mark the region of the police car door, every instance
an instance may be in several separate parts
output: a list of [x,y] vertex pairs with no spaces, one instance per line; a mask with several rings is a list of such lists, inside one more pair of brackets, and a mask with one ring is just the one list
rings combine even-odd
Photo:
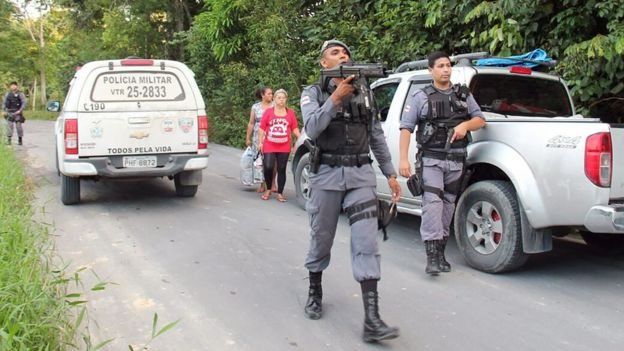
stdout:
[[[397,168],[398,154],[398,117],[401,111],[397,111],[397,106],[401,105],[400,98],[396,98],[401,94],[396,94],[401,82],[400,78],[396,78],[383,81],[373,86],[373,90],[377,106],[382,127],[388,148],[392,157],[393,165]],[[379,165],[373,153],[373,167],[375,171],[377,180],[377,192],[383,197],[391,193],[386,178],[381,172]],[[394,99],[398,101],[393,103]]]

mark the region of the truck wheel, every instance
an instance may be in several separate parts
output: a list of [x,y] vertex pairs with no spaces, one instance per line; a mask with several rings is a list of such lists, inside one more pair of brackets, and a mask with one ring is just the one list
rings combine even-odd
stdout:
[[294,176],[295,188],[297,200],[298,205],[304,210],[310,194],[309,181],[310,168],[309,153],[305,153],[300,159],[297,165]]
[[586,231],[580,231],[581,236],[587,244],[589,246],[595,251],[602,254],[606,254],[611,255],[618,254],[624,252],[624,236],[617,234],[612,234],[594,233]]
[[69,177],[61,174],[61,200],[64,205],[69,205],[78,204],[80,201],[80,178]]
[[513,270],[523,265],[529,257],[523,252],[522,241],[521,216],[515,190],[509,182],[503,181],[482,181],[473,184],[465,190],[458,202],[454,218],[455,233],[457,244],[469,265],[479,270],[491,273],[498,273]]
[[180,176],[181,175],[177,174],[174,177],[174,181],[176,193],[177,196],[182,197],[193,197],[195,196],[198,189],[198,185],[182,185],[180,180]]

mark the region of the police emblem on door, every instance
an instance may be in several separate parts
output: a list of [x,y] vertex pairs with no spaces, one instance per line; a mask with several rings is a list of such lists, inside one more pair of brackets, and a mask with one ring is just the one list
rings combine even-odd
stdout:
[[94,121],[92,126],[90,129],[90,134],[92,138],[101,138],[103,134],[103,128],[100,126],[99,125],[100,121]]
[[170,133],[174,131],[175,126],[175,122],[173,120],[169,119],[164,119],[166,120],[163,120],[161,125],[162,127],[162,131],[166,133]]
[[194,120],[191,118],[180,118],[178,123],[181,130],[185,133],[189,133],[192,129],[194,125]]

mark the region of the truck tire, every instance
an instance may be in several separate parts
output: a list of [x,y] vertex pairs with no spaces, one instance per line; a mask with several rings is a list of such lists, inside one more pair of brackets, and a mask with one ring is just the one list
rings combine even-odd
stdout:
[[80,201],[80,178],[76,177],[77,178],[66,176],[61,173],[61,200],[64,205],[69,205],[78,204]]
[[455,236],[459,248],[469,265],[479,270],[490,273],[499,273],[509,271],[520,267],[527,261],[528,255],[523,252],[522,241],[521,214],[514,187],[508,181],[480,181],[467,188],[458,201],[454,219]]
[[177,174],[174,177],[174,181],[176,193],[177,196],[182,197],[194,197],[196,194],[198,189],[198,185],[182,185],[180,180],[180,176],[181,175]]
[[294,176],[295,187],[297,202],[300,207],[305,210],[305,207],[310,195],[309,182],[310,164],[309,157],[309,153],[305,153],[300,159],[297,165]]
[[619,234],[612,234],[596,233],[585,231],[580,231],[580,234],[589,247],[596,252],[602,254],[612,255],[619,254],[624,252],[624,236]]

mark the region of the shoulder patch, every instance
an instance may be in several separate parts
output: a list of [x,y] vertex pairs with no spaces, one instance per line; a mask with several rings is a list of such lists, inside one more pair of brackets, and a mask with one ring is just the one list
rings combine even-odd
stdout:
[[309,103],[310,101],[310,97],[306,95],[301,96],[300,105],[303,106]]

